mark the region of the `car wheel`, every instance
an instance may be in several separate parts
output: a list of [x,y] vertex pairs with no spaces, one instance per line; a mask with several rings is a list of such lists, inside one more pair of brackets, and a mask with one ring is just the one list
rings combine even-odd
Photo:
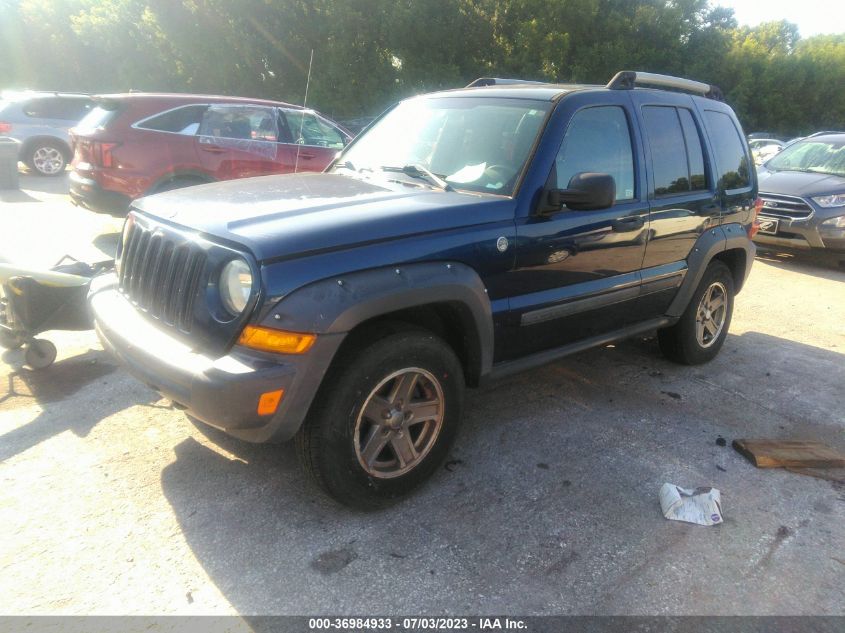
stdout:
[[47,340],[41,339],[34,339],[27,344],[27,348],[25,352],[25,361],[28,366],[35,370],[43,369],[52,365],[56,358],[57,354],[57,349],[53,343]]
[[308,418],[296,438],[298,453],[305,470],[317,484],[338,501],[358,509],[375,509],[397,501],[430,477],[446,456],[454,440],[461,419],[464,385],[462,368],[452,349],[434,334],[419,330],[407,330],[392,334],[368,345],[349,350],[335,364],[324,380]]
[[734,300],[734,281],[730,270],[722,261],[713,261],[708,266],[684,313],[676,324],[658,331],[658,339],[661,350],[666,357],[676,362],[689,365],[700,364],[712,360],[719,352],[727,335],[731,320]]
[[160,193],[197,185],[204,184],[205,181],[201,180],[198,178],[173,178],[157,185],[154,189],[152,193]]
[[31,170],[40,175],[47,176],[58,176],[64,172],[67,162],[67,158],[64,149],[56,143],[48,142],[41,142],[34,145],[30,150],[26,159],[27,164]]

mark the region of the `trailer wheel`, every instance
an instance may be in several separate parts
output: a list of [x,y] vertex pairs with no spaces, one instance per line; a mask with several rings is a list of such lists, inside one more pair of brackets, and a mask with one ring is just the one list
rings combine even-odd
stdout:
[[25,361],[28,366],[35,370],[43,369],[50,366],[55,361],[57,354],[57,349],[53,343],[47,340],[41,339],[34,339],[28,343],[25,355]]

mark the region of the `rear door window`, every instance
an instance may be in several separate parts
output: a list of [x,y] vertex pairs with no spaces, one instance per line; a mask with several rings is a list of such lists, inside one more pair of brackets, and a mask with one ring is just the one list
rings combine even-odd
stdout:
[[204,114],[209,106],[202,104],[196,104],[173,109],[143,120],[136,124],[137,128],[188,135],[195,135],[198,131]]
[[686,143],[687,155],[689,167],[691,190],[695,191],[707,189],[706,168],[700,134],[697,126],[690,111],[681,107],[678,111],[684,133],[684,138]]
[[691,114],[688,110],[667,106],[645,106],[642,112],[651,151],[655,196],[664,196],[706,189],[703,152],[699,135]]
[[250,106],[220,106],[214,105],[207,108],[201,120],[199,132],[200,136],[209,136],[228,139],[277,142],[279,138],[279,130],[275,109],[270,107]]
[[746,153],[745,144],[731,117],[725,113],[706,109],[705,114],[706,124],[709,130],[716,165],[719,189],[730,190],[744,188],[750,186],[749,160]]
[[616,197],[617,201],[632,200],[635,195],[633,154],[629,124],[623,108],[617,106],[602,106],[588,108],[577,112],[572,118],[568,127],[556,160],[556,172],[558,187],[565,188],[575,174],[583,172],[594,172],[610,174],[615,180],[617,193]]

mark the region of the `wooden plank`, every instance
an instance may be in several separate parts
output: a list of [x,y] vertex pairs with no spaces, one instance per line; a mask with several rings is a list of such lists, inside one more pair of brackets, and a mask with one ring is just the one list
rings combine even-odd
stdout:
[[840,453],[821,443],[817,442],[797,440],[738,439],[733,441],[732,446],[759,468],[776,468],[780,467],[797,468],[840,468],[845,467],[845,455]]

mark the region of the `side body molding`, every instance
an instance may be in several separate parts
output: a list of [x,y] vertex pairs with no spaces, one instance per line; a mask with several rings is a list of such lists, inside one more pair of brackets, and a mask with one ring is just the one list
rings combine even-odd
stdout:
[[283,298],[260,320],[263,325],[294,331],[343,335],[369,319],[400,310],[431,304],[449,304],[458,310],[466,332],[477,339],[468,341],[480,364],[479,375],[488,374],[492,366],[494,335],[491,305],[484,285],[477,273],[466,264],[444,261],[379,268],[342,275],[308,284]]
[[740,249],[745,251],[745,270],[737,287],[737,292],[748,275],[755,256],[756,249],[747,234],[743,226],[739,224],[725,224],[709,230],[700,236],[687,259],[688,272],[678,292],[666,312],[667,316],[674,317],[680,317],[684,312],[708,265],[714,257],[728,250]]

